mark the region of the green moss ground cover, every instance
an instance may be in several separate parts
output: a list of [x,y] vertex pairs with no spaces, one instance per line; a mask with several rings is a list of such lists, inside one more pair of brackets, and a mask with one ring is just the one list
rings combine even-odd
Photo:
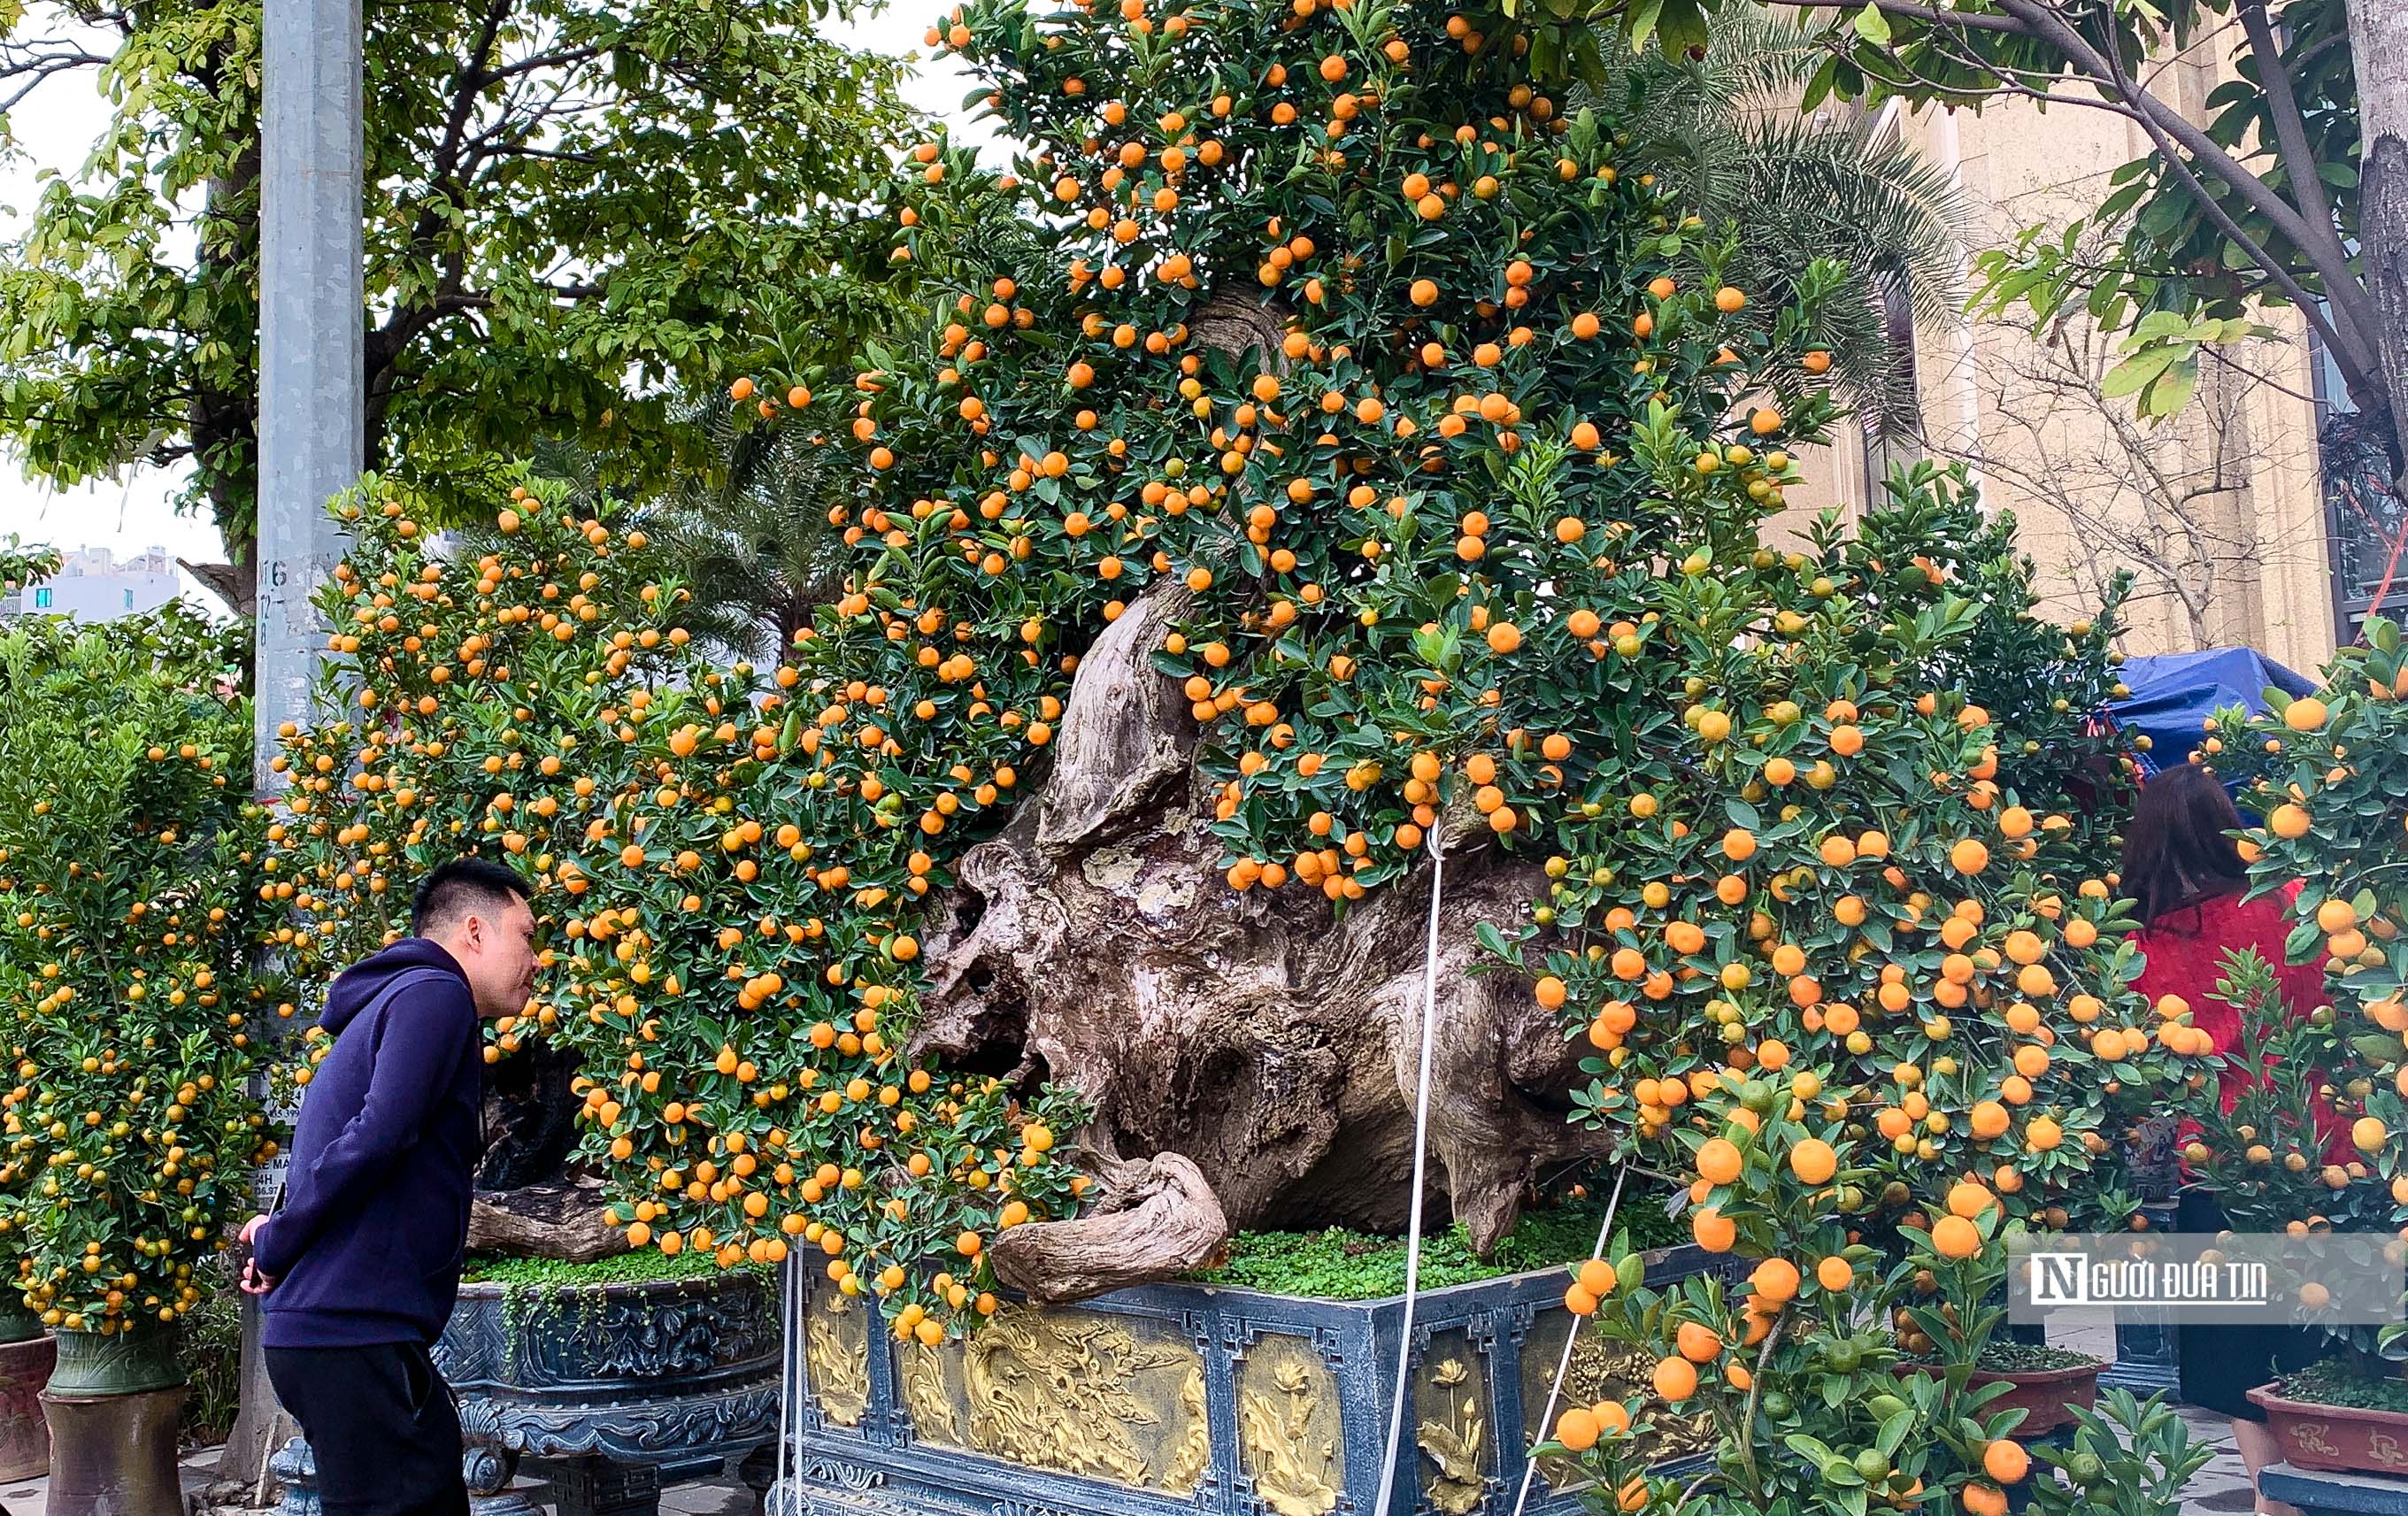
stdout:
[[[1327,1231],[1241,1233],[1232,1241],[1225,1263],[1189,1277],[1195,1281],[1336,1300],[1372,1299],[1403,1293],[1408,1249],[1404,1238],[1332,1228]],[[1420,1275],[1421,1289],[1431,1290],[1567,1264],[1591,1256],[1603,1215],[1603,1202],[1592,1200],[1526,1215],[1487,1260],[1474,1253],[1461,1223],[1425,1238]],[[1682,1240],[1679,1230],[1652,1199],[1627,1199],[1616,1217],[1615,1230],[1627,1233],[1634,1248],[1664,1246]]]
[[2396,1377],[2380,1377],[2367,1372],[2344,1359],[2331,1359],[2279,1378],[2280,1392],[2286,1398],[2343,1408],[2408,1413],[2408,1380]]
[[[1404,1238],[1333,1228],[1318,1232],[1248,1232],[1234,1237],[1225,1262],[1189,1277],[1193,1281],[1336,1300],[1375,1299],[1403,1292],[1407,1251]],[[1487,1260],[1476,1256],[1460,1223],[1425,1239],[1420,1283],[1426,1291],[1563,1265],[1590,1256],[1603,1215],[1602,1202],[1590,1200],[1526,1215]],[[462,1282],[504,1284],[511,1293],[541,1293],[596,1285],[703,1278],[720,1271],[708,1253],[666,1256],[647,1249],[587,1263],[478,1255],[469,1258]],[[1679,1230],[1653,1202],[1626,1203],[1614,1223],[1638,1248],[1666,1246],[1681,1240]]]

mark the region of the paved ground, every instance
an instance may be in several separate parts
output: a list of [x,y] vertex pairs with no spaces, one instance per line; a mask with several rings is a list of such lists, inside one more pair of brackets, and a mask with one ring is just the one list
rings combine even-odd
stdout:
[[[2242,1516],[2254,1509],[2254,1495],[2224,1420],[2210,1413],[2185,1407],[2183,1413],[2198,1438],[2217,1450],[2216,1457],[2194,1478],[2183,1502],[2182,1516]],[[664,1491],[661,1505],[663,1516],[751,1516],[753,1495],[747,1487],[733,1479],[677,1485]],[[0,1516],[43,1516],[48,1480],[33,1480],[0,1487]],[[217,1453],[212,1450],[195,1453],[184,1461],[184,1483],[189,1500],[197,1500],[209,1481]],[[538,1502],[546,1499],[539,1486],[528,1491]]]
[[[753,1507],[753,1492],[731,1476],[722,1480],[680,1484],[664,1490],[661,1502],[662,1516],[751,1516]],[[0,1485],[0,1516],[44,1516],[48,1493],[48,1479],[36,1479]],[[211,1448],[194,1452],[181,1461],[182,1481],[189,1509],[200,1509],[212,1480],[218,1452]],[[523,1479],[521,1486],[548,1511],[552,1508],[540,1482]],[[221,1516],[242,1509],[239,1506],[209,1507]]]
[[2216,1513],[2246,1513],[2255,1509],[2255,1493],[2246,1471],[2233,1445],[2228,1420],[2195,1407],[2183,1407],[2180,1413],[2190,1426],[2195,1439],[2216,1450],[2214,1458],[2196,1474],[2184,1493],[2183,1516],[2213,1516]]

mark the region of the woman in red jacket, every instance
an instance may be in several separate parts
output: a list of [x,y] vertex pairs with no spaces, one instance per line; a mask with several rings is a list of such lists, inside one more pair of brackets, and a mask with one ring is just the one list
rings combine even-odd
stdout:
[[[2193,1023],[2210,1035],[2219,1065],[2219,1110],[2229,1114],[2256,1074],[2242,1065],[2240,1017],[2214,995],[2227,952],[2254,949],[2275,971],[2284,1006],[2291,1016],[2307,1016],[2326,1001],[2322,965],[2295,965],[2286,962],[2287,908],[2301,886],[2295,880],[2277,893],[2244,900],[2249,875],[2233,836],[2244,826],[2238,810],[2212,771],[2186,763],[2154,775],[2141,790],[2121,858],[2120,885],[2145,924],[2133,936],[2147,963],[2133,986],[2154,1002],[2171,994],[2190,1005]],[[2281,1457],[2259,1409],[2245,1399],[2246,1390],[2317,1360],[2325,1348],[2322,1334],[2281,1325],[2178,1326],[2177,1331],[2181,1395],[2232,1418],[2236,1445],[2252,1475]],[[2177,1231],[2214,1233],[2229,1225],[2212,1194],[2192,1186],[2178,1198]],[[2258,1509],[2280,1516],[2293,1509],[2260,1497]],[[2319,1109],[2318,1126],[2338,1128],[2338,1119]]]

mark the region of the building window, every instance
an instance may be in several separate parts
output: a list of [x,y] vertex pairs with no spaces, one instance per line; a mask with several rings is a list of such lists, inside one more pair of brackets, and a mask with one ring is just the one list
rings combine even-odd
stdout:
[[123,591],[123,608],[128,610],[135,609],[135,593],[133,589],[128,588]]
[[2319,418],[2318,444],[2330,562],[2330,590],[2337,641],[2344,647],[2358,641],[2367,618],[2379,611],[2398,619],[2403,593],[2408,590],[2408,504],[2390,485],[2389,456],[2383,438],[2363,422],[2329,352],[2312,327],[2308,335],[2314,360],[2312,371]]
[[33,592],[33,605],[36,610],[50,609],[53,602],[53,591],[48,587],[37,587]]
[[1908,467],[1923,456],[1912,279],[1905,268],[1892,265],[1878,270],[1874,278],[1874,301],[1882,324],[1885,364],[1880,379],[1884,392],[1879,406],[1866,408],[1860,419],[1864,463],[1863,488],[1867,508],[1879,508],[1885,501],[1885,484],[1893,467]]

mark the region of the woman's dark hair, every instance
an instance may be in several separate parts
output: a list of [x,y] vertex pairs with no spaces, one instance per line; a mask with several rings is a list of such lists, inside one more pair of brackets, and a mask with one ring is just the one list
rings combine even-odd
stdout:
[[2123,893],[2134,901],[2143,922],[2152,922],[2172,911],[2244,888],[2248,870],[2230,834],[2244,824],[2235,806],[2213,773],[2198,764],[2186,763],[2164,769],[2141,788],[2120,858],[2120,880]]

